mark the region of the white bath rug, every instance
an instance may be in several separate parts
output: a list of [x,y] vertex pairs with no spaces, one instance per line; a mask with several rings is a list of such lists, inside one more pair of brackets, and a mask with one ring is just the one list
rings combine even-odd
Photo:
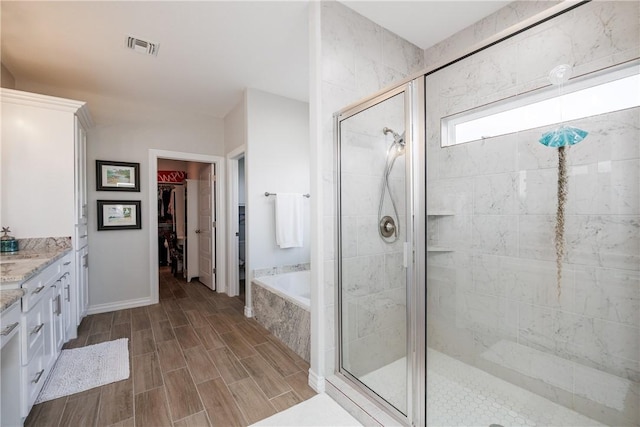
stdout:
[[63,350],[47,379],[40,394],[35,401],[39,403],[91,389],[100,386],[129,378],[130,373],[128,345],[128,338],[124,338],[79,348]]
[[328,426],[335,427],[341,426],[350,427],[363,426],[359,422],[337,403],[331,398],[325,394],[319,394],[284,411],[276,414],[251,425],[250,427],[285,426],[293,426],[297,427],[308,426],[324,427]]

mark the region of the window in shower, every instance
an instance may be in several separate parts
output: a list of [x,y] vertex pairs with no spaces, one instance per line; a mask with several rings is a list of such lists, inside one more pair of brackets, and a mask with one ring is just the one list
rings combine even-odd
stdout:
[[527,130],[571,120],[581,119],[607,113],[640,106],[640,76],[636,66],[583,78],[565,84],[560,95],[557,87],[547,88],[525,95],[521,95],[451,116],[442,119],[442,146],[444,147]]

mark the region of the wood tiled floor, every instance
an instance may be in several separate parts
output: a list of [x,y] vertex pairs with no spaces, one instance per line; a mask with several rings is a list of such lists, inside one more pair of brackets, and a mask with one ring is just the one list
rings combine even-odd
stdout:
[[80,323],[78,338],[66,344],[64,348],[74,348],[125,337],[129,339],[131,375],[129,379],[33,406],[25,426],[133,426],[142,427],[171,426],[245,426],[288,408],[316,394],[307,384],[308,364],[253,320],[242,316],[243,304],[240,299],[217,294],[197,282],[188,283],[172,276],[167,268],[160,272],[160,304],[150,306],[88,316]]

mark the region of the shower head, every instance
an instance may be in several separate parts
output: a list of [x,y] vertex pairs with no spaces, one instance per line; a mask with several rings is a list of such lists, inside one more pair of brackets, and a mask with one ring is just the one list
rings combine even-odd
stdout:
[[383,132],[386,136],[386,134],[391,133],[392,134],[394,138],[394,142],[404,147],[405,143],[405,135],[404,131],[402,135],[400,135],[396,132],[390,128],[386,127],[383,128]]

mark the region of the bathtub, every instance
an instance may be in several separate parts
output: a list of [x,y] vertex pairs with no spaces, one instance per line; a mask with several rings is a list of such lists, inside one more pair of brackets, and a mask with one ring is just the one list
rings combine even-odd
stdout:
[[252,301],[255,320],[263,326],[298,355],[308,362],[310,358],[310,271],[307,270],[260,277],[252,279]]
[[261,286],[301,307],[307,311],[310,311],[310,270],[291,272],[255,278],[254,282]]

